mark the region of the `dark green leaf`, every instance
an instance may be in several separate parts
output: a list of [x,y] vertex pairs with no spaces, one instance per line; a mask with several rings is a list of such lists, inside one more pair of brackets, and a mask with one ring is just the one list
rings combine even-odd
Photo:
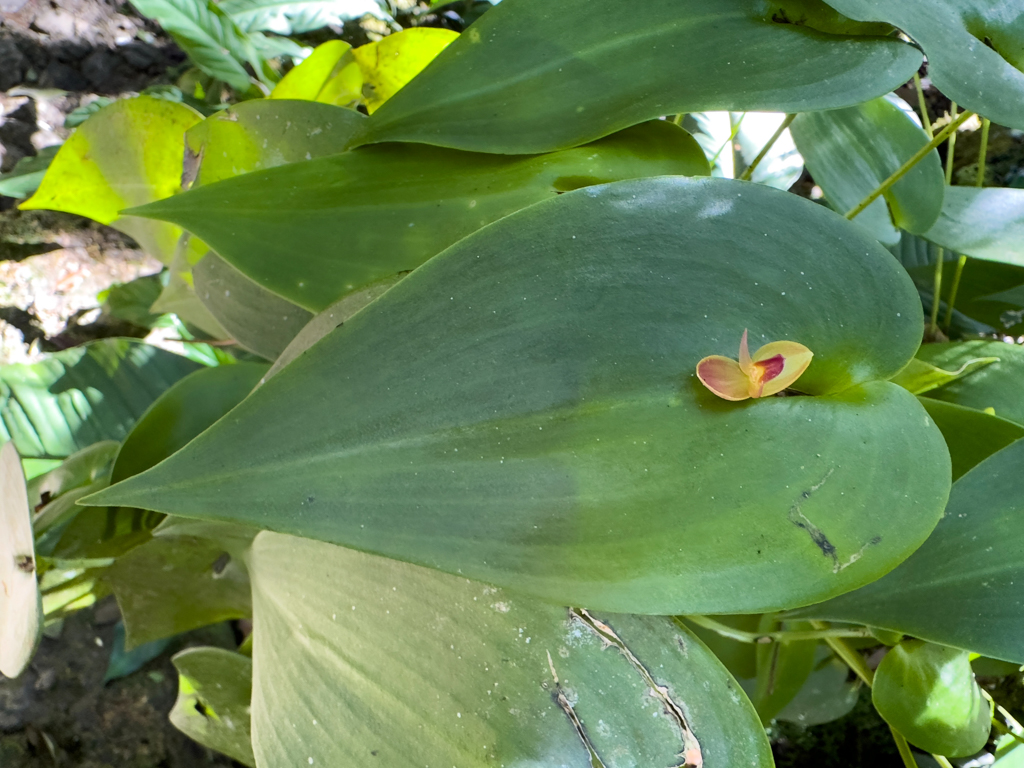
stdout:
[[115,462],[111,475],[111,482],[117,482],[149,469],[181,448],[238,404],[252,390],[267,371],[269,366],[257,363],[238,363],[233,365],[203,368],[186,377],[162,394],[139,421],[125,440]]
[[619,0],[514,0],[490,10],[371,118],[373,140],[425,142],[454,148],[503,153],[534,153],[575,146],[661,115],[712,110],[798,112],[851,106],[884,94],[908,80],[922,59],[917,51],[899,41],[872,36],[886,33],[884,28],[854,24],[819,2],[719,0],[711,6],[701,0],[648,0],[624,10]]
[[[815,665],[817,640],[759,644],[756,649],[757,661],[757,680],[752,700],[762,722],[767,725],[791,702],[807,681]],[[790,622],[786,625],[780,624],[770,615],[765,615],[759,631],[768,632],[780,629],[799,630],[812,629],[806,622]]]
[[709,169],[701,149],[689,134],[668,122],[656,121],[624,131],[587,147],[534,157],[513,157],[466,153],[413,144],[362,148],[346,153],[253,173],[197,189],[136,211],[140,215],[178,222],[209,244],[219,255],[262,286],[316,313],[345,295],[414,268],[458,240],[494,220],[536,202],[582,186],[617,180],[663,174],[706,175]]
[[161,655],[170,644],[173,638],[167,637],[152,641],[136,647],[131,650],[126,650],[125,643],[125,624],[120,620],[115,627],[114,639],[107,668],[103,681],[105,683],[125,677],[139,670],[146,664]]
[[[691,180],[672,177],[612,184],[572,192],[513,214],[465,239],[393,287],[256,390],[232,414],[161,465],[93,497],[91,503],[139,505],[193,517],[237,521],[365,549],[520,589],[561,602],[611,610],[656,613],[754,612],[813,601],[876,579],[915,550],[935,525],[947,497],[950,468],[941,436],[912,394],[888,381],[916,352],[924,328],[915,288],[892,256],[850,222],[809,201],[764,186],[720,179]],[[811,395],[726,403],[701,386],[693,373],[698,360],[711,353],[735,355],[745,327],[756,342],[796,339],[814,351],[814,362],[796,385]]]
[[900,28],[921,45],[928,58],[928,75],[939,90],[961,106],[990,118],[993,122],[1024,129],[1024,50],[1021,46],[1022,16],[1014,6],[973,0],[827,0],[828,4],[849,17],[863,21],[888,22]]
[[795,616],[864,623],[899,631],[916,637],[1018,663],[1024,662],[1024,602],[1019,584],[1024,583],[1024,566],[1020,554],[1024,541],[1020,522],[1024,509],[1024,493],[1020,481],[1020,468],[1024,459],[1024,441],[1017,441],[979,464],[954,484],[946,513],[927,542],[904,563],[878,581],[827,602],[790,612]]
[[756,714],[728,673],[698,639],[668,618],[589,614],[531,600],[458,577],[309,540],[263,532],[256,539],[251,560],[255,609],[253,711],[253,746],[259,765],[374,766],[455,765],[465,768],[504,765],[564,766],[568,768],[691,765],[719,768],[771,766],[771,753]]
[[40,363],[8,365],[0,369],[0,436],[14,441],[22,455],[64,457],[102,440],[122,440],[137,420],[161,393],[180,378],[200,367],[182,357],[143,343],[125,339],[105,339],[55,354]]
[[921,403],[942,432],[951,455],[953,480],[957,479],[986,458],[1024,436],[1024,427],[1017,423],[974,409],[930,398],[921,398]]
[[[904,110],[905,104],[880,98],[848,109],[806,113],[797,116],[790,129],[809,171],[835,210],[844,214],[854,208],[886,179],[929,142],[930,137]],[[938,153],[933,150],[855,219],[883,243],[894,246],[901,238],[897,227],[915,233],[923,232],[935,223],[942,207],[944,188],[944,176]]]
[[824,644],[819,644],[815,656],[816,666],[801,689],[777,715],[777,719],[791,722],[807,727],[830,722],[845,716],[854,708],[860,695],[861,685],[859,680],[851,675],[849,667],[830,652]]
[[[250,739],[250,721],[249,710],[252,687],[252,662],[248,657],[219,648],[201,647],[188,649],[174,656],[172,660],[179,673],[179,695],[170,714],[170,721],[186,735],[205,746],[223,753],[248,766],[255,766]],[[288,716],[295,717],[294,709]]]
[[973,676],[967,652],[916,640],[904,640],[888,652],[877,669],[872,690],[872,700],[880,715],[913,744],[925,751],[950,757],[967,757],[981,750],[987,741],[991,725],[991,710]]

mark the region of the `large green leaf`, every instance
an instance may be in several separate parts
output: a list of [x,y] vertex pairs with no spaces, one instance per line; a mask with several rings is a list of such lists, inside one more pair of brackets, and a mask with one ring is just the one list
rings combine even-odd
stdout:
[[[796,116],[790,130],[808,169],[834,209],[841,213],[851,210],[930,141],[930,136],[898,104],[884,97],[846,109],[807,113]],[[899,227],[915,234],[923,232],[934,224],[942,208],[944,189],[943,171],[937,151],[933,150],[855,219],[884,244],[893,245],[900,241]]]
[[883,578],[860,589],[825,602],[792,612],[796,616],[858,622],[895,630],[927,640],[1018,663],[1024,662],[1024,604],[1020,586],[1024,581],[1024,566],[1020,554],[1024,541],[1020,522],[1024,509],[1024,490],[1020,482],[1020,468],[1024,459],[1024,441],[1018,440],[975,467],[954,484],[946,513],[927,542],[904,563]]
[[463,149],[508,153],[542,152],[582,144],[634,124],[666,114],[712,110],[797,112],[850,106],[882,95],[908,80],[922,60],[918,52],[900,41],[872,36],[886,34],[886,27],[859,25],[841,17],[818,0],[785,0],[768,3],[754,0],[719,0],[710,6],[702,0],[648,0],[625,9],[619,0],[510,0],[489,11],[371,118],[373,141],[416,141]]
[[126,647],[131,648],[217,622],[251,616],[251,593],[248,574],[242,558],[257,531],[224,524],[193,529],[195,522],[168,526],[166,521],[154,530],[153,539],[119,557],[103,576],[116,595],[126,628]]
[[588,146],[550,155],[514,157],[469,153],[412,144],[361,148],[347,153],[253,173],[188,192],[135,211],[139,214],[181,224],[208,243],[219,255],[262,286],[310,310],[318,312],[346,294],[413,268],[482,226],[523,207],[578,187],[610,181],[663,174],[706,175],[709,169],[701,149],[689,134],[668,122],[656,121],[624,131]]
[[255,766],[250,739],[250,719],[249,712],[252,682],[252,661],[246,657],[221,648],[201,647],[188,649],[174,656],[172,660],[179,673],[179,694],[169,717],[174,726],[203,745],[228,755],[247,766]]
[[42,620],[42,611],[37,577],[31,515],[20,458],[14,445],[7,441],[0,450],[0,585],[0,674],[9,678],[16,678],[23,672],[31,659],[39,639]]
[[123,209],[168,197],[180,191],[183,155],[183,133],[200,120],[200,114],[182,104],[146,96],[119,100],[101,109],[84,122],[61,147],[34,195],[19,206],[21,210],[49,209],[78,214],[112,226],[133,237],[147,253],[169,265],[181,231],[176,227],[120,214]]
[[[136,505],[195,517],[236,521],[331,541],[526,590],[564,603],[640,613],[756,612],[833,595],[880,577],[920,545],[940,516],[949,489],[949,458],[940,435],[912,394],[885,380],[903,367],[918,348],[923,326],[916,290],[890,254],[844,219],[807,200],[759,185],[719,179],[659,178],[581,189],[520,211],[468,237],[390,289],[256,390],[233,413],[168,461],[93,498],[91,503]],[[726,403],[698,384],[694,367],[707,353],[735,354],[745,327],[756,340],[797,339],[816,354],[798,388],[814,395]]]
[[928,74],[935,86],[959,105],[983,115],[1000,124],[1024,129],[1024,49],[1020,46],[1024,27],[1024,15],[1015,4],[975,0],[826,0],[832,7],[854,19],[892,23],[904,31],[922,47],[928,59]]
[[365,129],[366,117],[356,111],[310,101],[274,100],[251,100],[218,112],[193,126],[185,134],[187,150],[185,160],[188,176],[193,177],[196,185],[207,184],[241,174],[345,151]]
[[503,765],[625,768],[629,766],[771,766],[771,754],[760,722],[733,679],[697,638],[668,618],[591,614],[544,604],[461,578],[309,540],[263,532],[256,538],[250,564],[254,586],[253,747],[259,768],[296,765],[406,767],[412,765],[456,765],[466,768]]
[[311,313],[261,286],[219,257],[216,253],[210,252],[192,270],[196,295],[239,345],[268,360],[275,360],[313,317]]
[[872,700],[880,715],[913,744],[931,753],[954,757],[967,757],[981,750],[987,741],[991,726],[991,710],[974,678],[968,652],[908,638],[902,641],[888,652],[877,669],[872,690]]
[[947,191],[940,216],[931,228],[923,234],[925,238],[952,251],[983,259],[1024,267],[1024,190],[1008,188],[949,187]]
[[996,416],[1024,425],[1024,399],[1021,394],[1024,383],[1024,348],[1017,345],[1000,341],[978,340],[980,341],[954,342],[922,345],[918,358],[944,369],[955,369],[972,359],[987,357],[999,358],[998,362],[994,362],[966,376],[927,393],[929,397],[982,411],[992,408]]
[[55,354],[40,363],[8,365],[0,369],[0,436],[13,441],[23,456],[66,457],[100,440],[122,440],[137,420],[161,393],[179,379],[201,367],[187,359],[137,341],[124,339],[105,339]]
[[270,367],[259,363],[237,363],[237,364],[200,369],[179,381],[156,400],[127,436],[115,461],[111,475],[111,482],[117,482],[149,469],[181,448],[229,411],[248,395]]
[[957,479],[986,458],[1024,436],[1024,427],[1017,423],[974,409],[926,397],[921,399],[921,403],[942,432],[951,455],[953,480]]

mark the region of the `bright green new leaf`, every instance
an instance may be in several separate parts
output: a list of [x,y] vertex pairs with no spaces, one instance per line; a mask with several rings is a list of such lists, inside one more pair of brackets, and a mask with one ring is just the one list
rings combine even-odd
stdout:
[[980,368],[999,361],[999,357],[987,357],[968,360],[954,370],[944,370],[915,357],[906,367],[890,380],[898,384],[914,394],[922,394],[930,391],[975,372]]
[[930,229],[923,233],[923,237],[952,251],[983,259],[1024,267],[1024,189],[998,188],[949,187],[938,219]]
[[904,43],[883,37],[886,28],[855,23],[841,17],[818,0],[762,2],[755,0],[718,0],[712,6],[702,0],[653,0],[631,5],[627,14],[618,0],[516,0],[491,9],[436,58],[427,69],[371,117],[373,141],[415,141],[468,150],[504,153],[535,153],[576,146],[637,123],[667,114],[713,110],[796,112],[846,107],[883,95],[908,80],[922,60],[919,52]]
[[182,357],[134,340],[104,339],[54,354],[40,363],[5,365],[0,371],[0,438],[13,440],[22,455],[65,457],[102,440],[121,440],[160,394],[175,382],[200,366]]
[[944,369],[955,369],[969,360],[984,357],[997,357],[999,360],[933,391],[926,396],[982,411],[993,409],[996,416],[1024,425],[1024,399],[1020,396],[1024,383],[1024,347],[1000,341],[979,340],[977,341],[953,342],[923,345],[917,357],[922,360]]
[[1024,566],[1020,554],[1024,539],[1020,522],[1024,509],[1024,493],[1020,481],[1020,468],[1024,459],[1024,441],[1019,440],[974,467],[954,484],[945,515],[923,546],[891,573],[863,588],[822,603],[791,612],[792,616],[866,623],[1004,660],[1024,663],[1024,603],[1019,586],[1024,578]]
[[550,155],[523,157],[467,153],[413,144],[365,147],[346,153],[253,173],[194,190],[135,211],[140,214],[181,224],[209,244],[218,254],[260,285],[311,311],[318,312],[345,295],[414,268],[471,232],[520,208],[576,188],[609,181],[664,174],[705,175],[709,170],[702,151],[690,134],[670,123],[653,120],[590,145]]
[[208,184],[227,178],[280,165],[342,152],[349,148],[365,128],[366,117],[355,111],[309,101],[254,100],[235,105],[213,115],[190,128],[186,134],[186,181],[194,179],[194,185]]
[[245,656],[224,649],[209,647],[190,648],[175,655],[172,660],[179,673],[179,694],[169,718],[178,729],[202,745],[227,755],[248,766],[256,766],[250,739],[250,719],[249,712],[252,684],[252,661]]
[[313,101],[344,107],[354,107],[362,101],[363,72],[355,62],[351,46],[342,40],[330,40],[316,47],[304,61],[285,75],[270,94],[270,99],[297,99]]
[[1024,427],[1017,423],[985,412],[924,396],[920,401],[943,434],[951,456],[952,476],[954,481],[985,459],[1024,436]]
[[124,441],[111,472],[111,482],[118,482],[148,469],[177,451],[232,409],[248,395],[267,371],[269,366],[257,363],[239,363],[231,365],[203,368],[180,380],[157,399],[138,422]]
[[999,3],[986,0],[824,0],[846,16],[863,21],[887,22],[900,28],[921,46],[928,59],[928,74],[933,84],[944,94],[961,106],[987,117],[999,124],[1024,129],[1024,48],[1020,45],[1024,28],[1024,17],[1013,3]]
[[238,344],[268,360],[274,361],[314,316],[310,312],[260,286],[211,251],[193,269],[193,279],[197,296]]
[[[940,434],[911,393],[886,381],[914,355],[923,330],[919,301],[910,279],[888,252],[843,218],[809,201],[764,186],[727,180],[663,177],[581,189],[520,211],[470,236],[407,277],[262,385],[231,414],[169,460],[94,497],[90,503],[140,506],[192,517],[228,520],[345,544],[526,591],[567,604],[641,613],[755,612],[814,601],[877,579],[916,549],[938,521],[949,489],[949,458]],[[734,354],[745,327],[757,342],[800,340],[815,356],[799,383],[805,397],[769,397],[736,404],[719,400],[696,380],[695,364],[707,354]]]
[[250,562],[254,599],[252,737],[257,766],[374,766],[447,765],[480,768],[503,765],[576,768],[681,765],[717,768],[771,766],[771,752],[757,716],[733,679],[698,639],[669,618],[590,614],[543,603],[454,576],[305,539],[262,532],[255,541]]
[[378,41],[355,48],[352,52],[354,60],[362,71],[363,78],[362,93],[368,112],[372,114],[389,99],[422,71],[438,54],[459,37],[458,33],[447,29],[422,27],[409,29],[387,36]]
[[157,21],[164,30],[170,34],[195,65],[212,78],[225,82],[241,94],[247,93],[254,84],[244,65],[249,64],[258,77],[266,77],[264,62],[256,44],[257,33],[244,33],[231,17],[213,0],[132,0],[132,4],[141,14]]
[[36,565],[30,509],[19,455],[13,443],[7,441],[0,450],[0,587],[0,674],[8,678],[17,678],[29,663],[39,639],[42,620],[42,611],[36,575]]
[[[886,179],[929,142],[930,137],[904,110],[905,105],[885,97],[845,109],[799,114],[789,128],[808,169],[834,209],[843,214],[854,208]],[[900,239],[899,227],[915,234],[923,232],[934,224],[942,207],[944,191],[944,176],[938,153],[933,150],[855,219],[883,243],[894,246]]]
[[888,652],[877,669],[872,689],[872,701],[881,716],[911,743],[925,751],[950,757],[967,757],[979,751],[986,744],[991,726],[991,710],[974,678],[967,652],[908,638],[902,641]]
[[116,595],[126,628],[126,647],[131,648],[217,622],[251,616],[251,592],[248,574],[242,558],[257,531],[221,524],[222,531],[201,529],[192,532],[187,526],[157,527],[153,532],[153,539],[119,557],[103,576]]
[[169,265],[180,234],[178,227],[119,214],[123,209],[166,198],[181,191],[183,135],[188,128],[201,120],[201,115],[183,104],[145,96],[119,100],[97,112],[81,125],[61,147],[34,195],[19,206],[21,210],[51,209],[81,215],[112,226],[134,238],[147,253]]

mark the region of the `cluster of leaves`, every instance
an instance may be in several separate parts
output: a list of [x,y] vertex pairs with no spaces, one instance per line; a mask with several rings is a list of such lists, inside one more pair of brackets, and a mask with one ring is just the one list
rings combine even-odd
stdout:
[[[129,645],[145,644],[213,621],[252,616],[254,632],[237,652],[198,648],[176,657],[182,683],[172,722],[201,742],[259,768],[300,765],[709,766],[772,765],[764,724],[780,717],[809,725],[843,716],[866,684],[908,767],[916,762],[908,742],[942,763],[983,750],[997,725],[996,754],[1014,753],[1024,729],[976,683],[970,662],[1024,664],[1021,545],[1024,350],[994,337],[1019,323],[1024,299],[1024,190],[949,186],[956,129],[977,115],[1024,130],[1020,21],[958,1],[786,0],[782,2],[651,0],[619,15],[612,0],[506,0],[461,34],[413,28],[356,49],[336,40],[321,45],[269,92],[206,117],[180,103],[141,96],[101,108],[68,139],[27,207],[78,212],[126,231],[169,268],[153,312],[170,312],[224,345],[215,365],[190,372],[135,342],[103,342],[54,361],[50,380],[18,386],[5,370],[4,425],[22,456],[68,457],[24,488],[16,453],[5,447],[0,568],[0,673],[20,673],[42,626],[112,590],[123,612]],[[807,350],[791,390],[727,403],[700,384],[698,361],[733,354],[748,334],[763,349]],[[933,83],[962,106],[934,125],[891,94],[920,68],[924,51]],[[805,164],[824,195],[825,206],[786,192]],[[84,383],[84,361],[110,382],[101,399]],[[118,421],[97,414],[135,396]],[[863,650],[889,648],[874,670]],[[948,140],[946,173],[936,148]]]

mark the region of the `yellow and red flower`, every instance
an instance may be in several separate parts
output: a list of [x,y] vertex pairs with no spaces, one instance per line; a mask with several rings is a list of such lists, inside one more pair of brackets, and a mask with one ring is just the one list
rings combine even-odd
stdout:
[[807,347],[797,342],[789,341],[772,342],[759,348],[752,356],[749,352],[746,328],[741,338],[738,361],[719,355],[712,355],[704,358],[698,363],[696,371],[699,379],[713,393],[726,400],[737,401],[774,395],[792,385],[805,372],[814,355]]

